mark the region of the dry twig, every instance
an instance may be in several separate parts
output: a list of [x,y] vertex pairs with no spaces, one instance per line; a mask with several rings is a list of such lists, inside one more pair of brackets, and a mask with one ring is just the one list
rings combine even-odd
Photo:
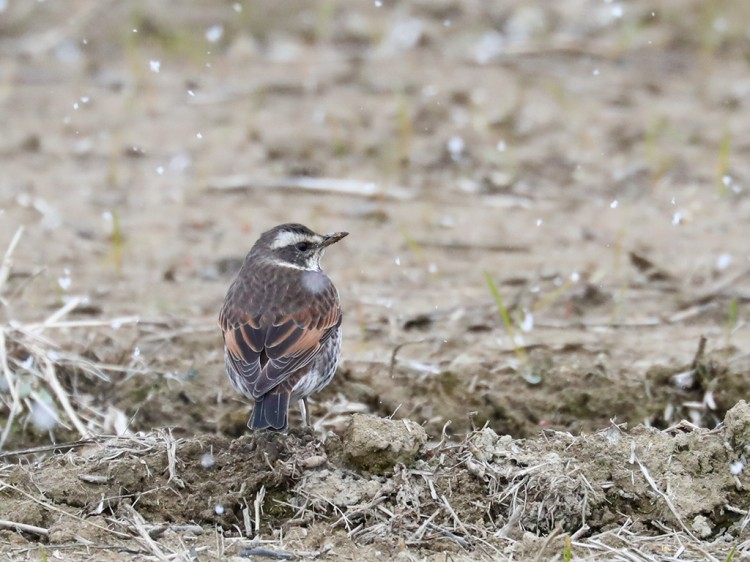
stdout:
[[346,195],[360,197],[389,199],[399,201],[409,200],[413,198],[412,193],[404,188],[394,186],[382,187],[375,183],[344,179],[332,178],[317,178],[304,176],[284,178],[260,179],[245,175],[222,177],[210,180],[207,188],[218,191],[271,190],[287,190],[320,193],[336,195]]

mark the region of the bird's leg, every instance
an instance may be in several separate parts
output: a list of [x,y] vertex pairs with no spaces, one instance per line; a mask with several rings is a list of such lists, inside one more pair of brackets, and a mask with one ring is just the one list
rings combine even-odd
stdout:
[[306,398],[299,399],[299,406],[302,417],[303,423],[305,426],[310,427],[312,426],[311,420],[311,416],[308,404]]

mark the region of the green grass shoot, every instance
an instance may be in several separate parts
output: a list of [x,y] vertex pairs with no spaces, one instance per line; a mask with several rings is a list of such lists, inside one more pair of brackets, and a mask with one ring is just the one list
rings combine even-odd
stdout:
[[111,210],[112,220],[111,244],[110,253],[110,258],[113,262],[118,272],[122,271],[122,262],[124,251],[125,240],[122,232],[119,214],[116,210]]
[[513,344],[514,350],[520,362],[525,365],[528,361],[528,358],[523,348],[517,344],[514,326],[507,309],[504,305],[500,293],[489,272],[485,272],[485,278],[491,293],[496,303],[500,315],[505,326],[507,332],[510,337]]
[[409,232],[407,229],[400,225],[399,230],[404,238],[410,250],[414,255],[418,262],[423,263],[425,262],[425,258],[423,248]]
[[727,321],[726,342],[728,348],[730,342],[731,336],[737,325],[738,317],[738,303],[737,298],[733,298],[729,305],[728,317]]
[[576,281],[574,281],[569,277],[565,282],[555,289],[541,298],[533,305],[532,310],[535,312],[540,312],[546,309],[554,303],[559,297],[565,293],[572,287],[576,285]]
[[571,538],[569,534],[565,538],[562,555],[563,562],[570,562],[572,558],[572,553]]
[[[614,253],[614,260],[613,267],[616,278],[619,274],[620,266],[624,252],[624,243],[625,231],[623,227],[619,231],[613,247]],[[616,298],[614,302],[614,306],[612,316],[612,322],[615,323],[621,319],[622,309],[622,305],[625,299],[628,287],[628,281],[626,277],[624,277]]]

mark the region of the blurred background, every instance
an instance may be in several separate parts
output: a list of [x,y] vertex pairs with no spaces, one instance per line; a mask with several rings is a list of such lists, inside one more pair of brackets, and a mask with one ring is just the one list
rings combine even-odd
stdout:
[[497,432],[526,437],[548,427],[578,432],[607,426],[608,419],[666,427],[683,418],[711,428],[750,386],[748,351],[750,176],[750,4],[744,1],[630,0],[503,1],[459,0],[368,1],[40,1],[0,0],[0,256],[0,297],[3,448],[74,438],[88,431],[113,433],[173,425],[177,434],[243,434],[251,406],[233,391],[225,377],[217,315],[227,287],[257,235],[280,222],[301,222],[320,232],[346,230],[352,234],[328,253],[323,266],[339,287],[345,311],[345,343],[339,375],[312,408],[319,429],[339,429],[352,411],[416,419],[434,436],[448,423],[457,434],[488,421]]

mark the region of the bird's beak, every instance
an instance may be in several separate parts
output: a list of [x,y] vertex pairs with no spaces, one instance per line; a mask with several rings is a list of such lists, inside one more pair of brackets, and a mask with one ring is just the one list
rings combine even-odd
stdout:
[[322,247],[326,247],[337,242],[345,237],[350,233],[347,232],[336,232],[334,233],[326,234],[323,241],[321,245]]

